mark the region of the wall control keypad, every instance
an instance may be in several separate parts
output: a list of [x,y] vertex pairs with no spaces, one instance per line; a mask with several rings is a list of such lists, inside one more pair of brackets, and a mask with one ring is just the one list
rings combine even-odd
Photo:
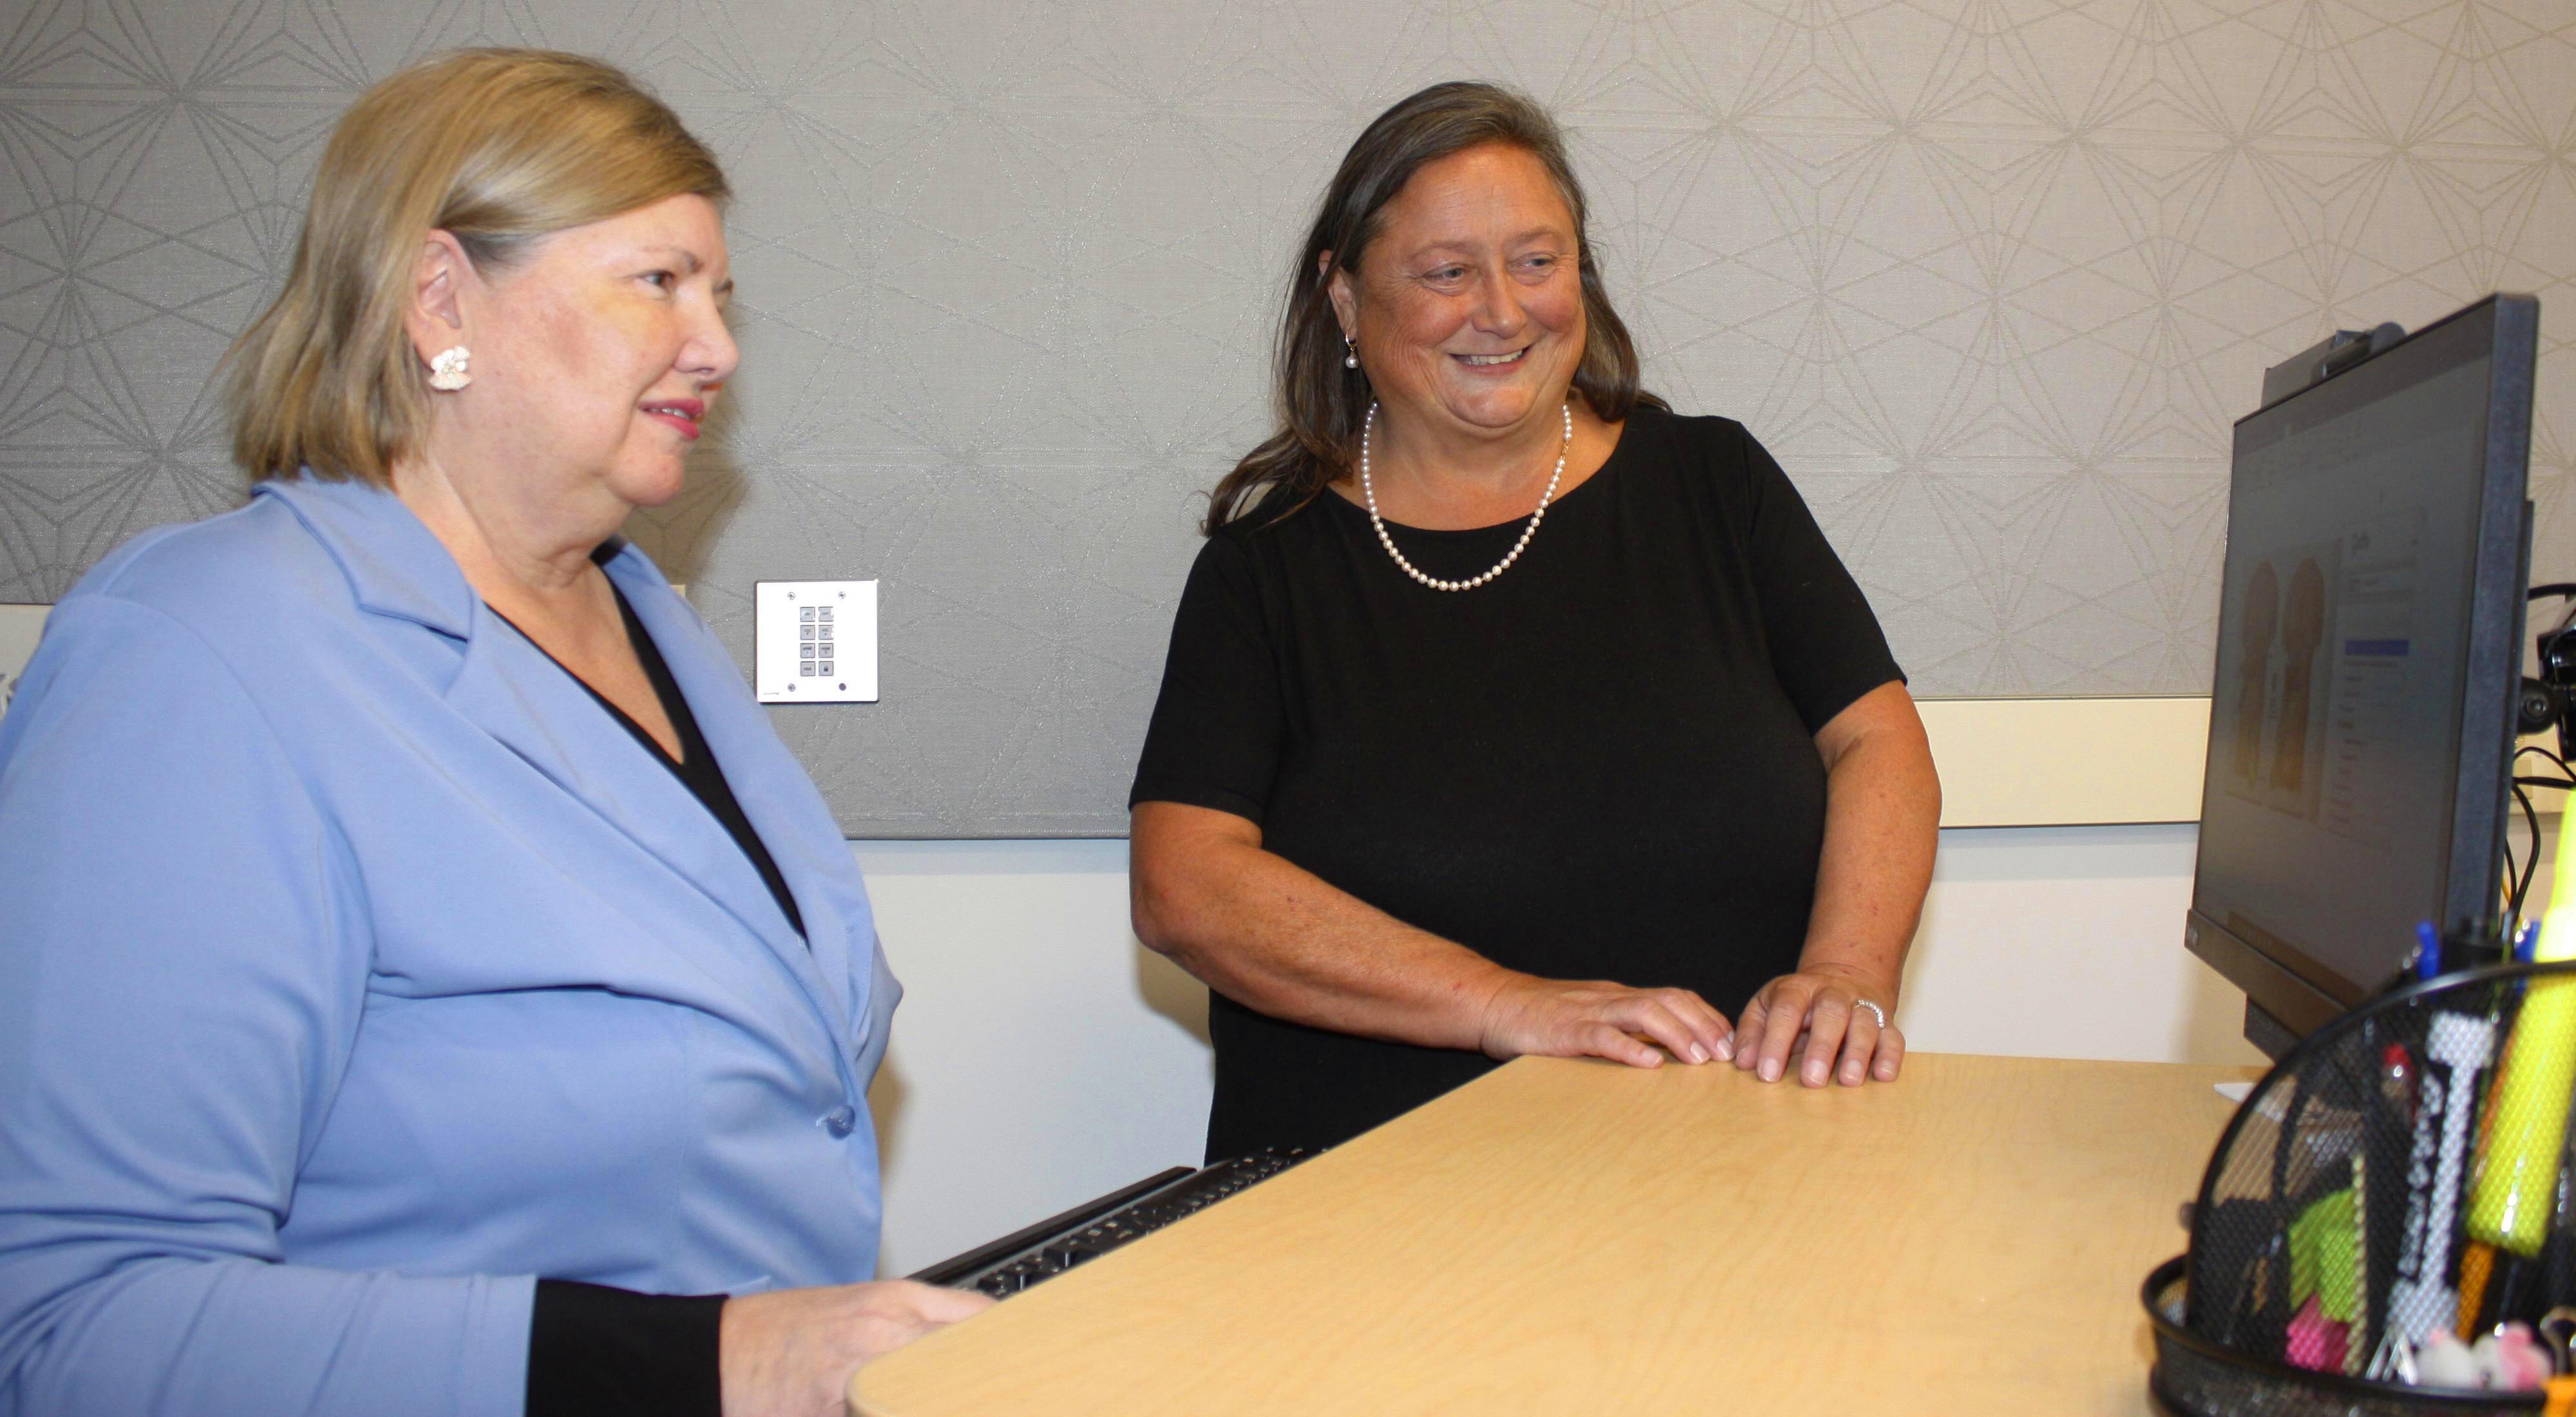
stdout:
[[762,703],[875,701],[876,697],[876,581],[762,582],[754,584],[755,690]]

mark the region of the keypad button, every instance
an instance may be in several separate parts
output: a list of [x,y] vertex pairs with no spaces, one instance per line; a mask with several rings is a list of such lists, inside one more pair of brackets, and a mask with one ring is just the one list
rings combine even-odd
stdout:
[[800,664],[800,677],[814,677],[816,672],[814,663],[809,661]]
[[812,643],[806,643],[800,646],[801,658],[810,660],[816,658],[817,646]]
[[816,626],[812,624],[801,625],[801,640],[812,641],[816,638]]
[[817,618],[816,607],[800,607],[800,620],[804,622],[814,622]]
[[827,659],[818,661],[818,673],[827,676],[833,673],[833,662]]
[[831,606],[818,607],[816,619],[827,624],[833,620],[833,612]]

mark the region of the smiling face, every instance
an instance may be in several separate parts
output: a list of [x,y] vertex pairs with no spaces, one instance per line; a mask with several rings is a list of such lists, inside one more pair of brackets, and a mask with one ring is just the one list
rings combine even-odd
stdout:
[[1538,158],[1520,147],[1487,143],[1423,165],[1378,213],[1379,231],[1362,254],[1357,272],[1335,271],[1330,290],[1343,330],[1352,337],[1388,428],[1405,436],[1487,441],[1524,432],[1536,421],[1555,427],[1587,338],[1573,212]]
[[[681,491],[685,461],[719,385],[735,370],[739,354],[723,319],[732,286],[720,215],[704,197],[683,195],[543,238],[505,268],[480,272],[451,261],[449,320],[426,320],[413,336],[425,359],[446,341],[469,345],[471,385],[434,396],[438,416],[450,425],[447,446],[470,448],[469,462],[510,484],[511,499],[572,523],[617,524],[632,507],[663,505]],[[449,469],[463,492],[474,479],[470,469]],[[433,278],[424,305],[441,309]]]

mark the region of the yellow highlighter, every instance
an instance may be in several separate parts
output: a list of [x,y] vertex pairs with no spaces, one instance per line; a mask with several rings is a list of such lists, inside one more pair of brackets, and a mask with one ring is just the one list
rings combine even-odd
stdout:
[[[2494,1100],[2489,1143],[2471,1196],[2466,1225],[2471,1237],[2529,1259],[2540,1255],[2557,1203],[2559,1165],[2572,1087],[2576,1087],[2576,979],[2552,978],[2530,983],[2510,1041],[2510,1054]],[[2576,830],[2560,836],[2553,879],[2563,883],[2543,921],[2534,958],[2541,961],[2576,959]]]

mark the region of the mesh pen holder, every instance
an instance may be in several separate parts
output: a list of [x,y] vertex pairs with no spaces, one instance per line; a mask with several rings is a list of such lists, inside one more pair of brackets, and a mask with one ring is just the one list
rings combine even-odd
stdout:
[[2191,1214],[2189,1253],[2149,1275],[2143,1297],[2157,1341],[2149,1391],[2160,1410],[2177,1417],[2446,1417],[2542,1411],[2541,1393],[2406,1384],[2414,1344],[2435,1326],[2485,1333],[2508,1318],[2534,1324],[2554,1305],[2576,1303],[2576,1210],[2568,1201],[2570,1091],[2576,1080],[2576,961],[2482,969],[2411,986],[2345,1016],[2305,1039],[2256,1084],[2219,1139]]

